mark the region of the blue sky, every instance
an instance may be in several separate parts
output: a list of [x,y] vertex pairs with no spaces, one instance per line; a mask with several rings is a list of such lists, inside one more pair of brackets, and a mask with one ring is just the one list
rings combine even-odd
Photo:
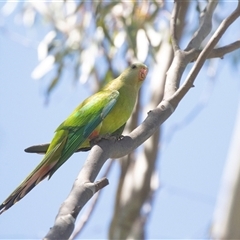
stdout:
[[[156,168],[160,178],[160,187],[156,194],[152,211],[147,226],[147,238],[201,238],[206,237],[209,229],[220,185],[221,176],[227,155],[239,101],[240,84],[239,79],[239,71],[229,62],[230,58],[225,56],[224,60],[216,61],[218,67],[216,75],[210,79],[207,74],[207,68],[203,68],[196,81],[195,88],[191,89],[174,113],[163,126],[163,150]],[[25,153],[23,149],[31,145],[50,141],[56,128],[89,93],[86,87],[79,84],[73,85],[71,80],[65,78],[53,93],[48,105],[44,105],[44,91],[47,81],[35,81],[31,79],[31,73],[38,64],[36,46],[31,44],[27,47],[12,39],[2,32],[0,38],[0,166],[0,202],[4,200],[33,169],[39,162],[43,156]],[[75,155],[54,174],[50,181],[45,180],[35,188],[24,199],[0,216],[0,239],[14,238],[18,239],[29,238],[34,239],[43,237],[52,226],[59,207],[69,193],[73,183],[88,153],[80,153]],[[97,208],[86,227],[81,234],[81,238],[106,238],[113,207],[117,181],[119,174],[118,164],[116,161],[109,177],[110,185],[105,188]],[[209,90],[211,94],[208,103],[198,114],[194,119],[183,128],[174,132],[170,142],[167,141],[174,124],[181,122]],[[10,18],[6,26],[13,31],[34,39],[34,42],[40,41],[44,35],[46,29],[30,30],[26,31],[23,27],[14,25]],[[226,41],[230,43],[234,33],[229,30]]]

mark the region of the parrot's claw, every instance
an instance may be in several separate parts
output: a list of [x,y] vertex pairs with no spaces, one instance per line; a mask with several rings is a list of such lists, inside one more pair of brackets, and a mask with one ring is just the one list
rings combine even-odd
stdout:
[[123,139],[124,137],[124,135],[120,135],[116,137],[118,141]]
[[99,143],[102,139],[114,141],[115,142],[120,140],[124,138],[124,137],[123,135],[117,136],[112,135],[108,134],[103,135],[99,136],[98,136],[94,138],[89,142],[91,142],[91,146],[92,145]]

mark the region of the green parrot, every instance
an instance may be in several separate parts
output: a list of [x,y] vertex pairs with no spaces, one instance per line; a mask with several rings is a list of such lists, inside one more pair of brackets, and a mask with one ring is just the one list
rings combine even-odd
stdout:
[[0,214],[8,209],[28,193],[41,181],[48,176],[49,180],[56,170],[66,161],[71,157],[75,151],[83,150],[90,150],[90,141],[96,138],[101,138],[101,136],[121,134],[126,122],[129,118],[133,110],[137,97],[139,89],[146,77],[148,70],[147,66],[141,63],[135,63],[129,67],[118,77],[110,82],[97,93],[84,100],[60,126],[56,129],[55,134],[50,144],[40,145],[40,147],[44,146],[41,152],[45,154],[42,160],[39,164],[0,206]]

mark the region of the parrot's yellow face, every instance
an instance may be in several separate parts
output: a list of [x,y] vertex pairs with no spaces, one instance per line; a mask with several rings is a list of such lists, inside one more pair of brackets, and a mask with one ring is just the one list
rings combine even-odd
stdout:
[[126,69],[122,75],[127,78],[126,79],[125,82],[128,83],[140,86],[145,79],[147,75],[148,71],[148,67],[144,64],[140,63],[135,63],[130,66],[130,67]]
[[138,80],[141,81],[145,80],[146,76],[148,72],[148,67],[145,65],[141,63],[135,63],[130,66],[130,67],[133,72],[136,72],[134,71],[135,69],[138,73]]

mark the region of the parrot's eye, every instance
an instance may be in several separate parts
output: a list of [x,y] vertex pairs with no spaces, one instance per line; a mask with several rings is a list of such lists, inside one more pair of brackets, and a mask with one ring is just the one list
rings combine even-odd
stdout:
[[131,69],[136,69],[137,67],[134,63],[131,67]]

